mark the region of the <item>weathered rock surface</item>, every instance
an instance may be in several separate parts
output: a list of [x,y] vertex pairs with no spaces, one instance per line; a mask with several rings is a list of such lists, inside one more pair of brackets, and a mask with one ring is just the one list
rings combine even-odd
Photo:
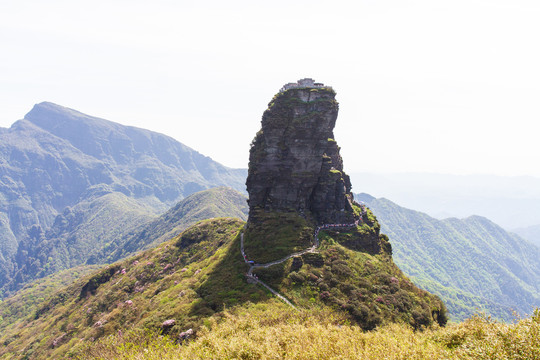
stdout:
[[353,198],[349,176],[343,172],[343,163],[333,132],[338,113],[338,105],[333,88],[321,86],[285,88],[273,98],[262,118],[262,128],[257,134],[251,146],[248,176],[246,184],[249,195],[250,221],[257,222],[257,214],[261,211],[296,212],[318,223],[338,223],[354,221],[355,216],[351,205]]

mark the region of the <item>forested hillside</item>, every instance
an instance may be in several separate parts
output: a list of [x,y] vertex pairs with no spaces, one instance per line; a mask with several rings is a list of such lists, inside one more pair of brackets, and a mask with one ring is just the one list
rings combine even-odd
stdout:
[[381,230],[390,237],[396,263],[417,284],[423,288],[440,296],[445,301],[452,319],[461,320],[481,310],[498,318],[509,320],[513,318],[512,311],[516,311],[521,314],[530,314],[534,308],[540,306],[540,249],[534,245],[514,234],[509,233],[486,218],[474,216],[464,219],[451,218],[443,220],[437,220],[423,213],[404,208],[384,198],[376,199],[366,194],[361,194],[356,197],[366,203],[378,217],[381,224]]
[[89,260],[90,263],[97,262],[113,262],[141,250],[147,249],[172,238],[189,226],[201,220],[222,217],[235,217],[242,220],[247,220],[248,208],[245,196],[237,191],[226,187],[220,187],[198,192],[189,196],[177,204],[164,214],[152,221],[144,224],[136,229],[126,236],[117,238],[106,246],[98,256]]

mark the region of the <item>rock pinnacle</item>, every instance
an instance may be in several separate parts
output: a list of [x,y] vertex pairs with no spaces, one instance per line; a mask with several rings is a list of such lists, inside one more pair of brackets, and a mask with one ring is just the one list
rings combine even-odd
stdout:
[[349,176],[343,170],[343,163],[333,132],[339,109],[335,91],[330,87],[320,83],[316,83],[311,79],[303,79],[295,83],[286,84],[272,99],[262,117],[261,129],[256,135],[251,146],[248,176],[246,184],[249,195],[250,222],[258,222],[258,214],[269,212],[295,212],[309,220],[319,224],[349,222],[356,220],[352,205],[353,198]]

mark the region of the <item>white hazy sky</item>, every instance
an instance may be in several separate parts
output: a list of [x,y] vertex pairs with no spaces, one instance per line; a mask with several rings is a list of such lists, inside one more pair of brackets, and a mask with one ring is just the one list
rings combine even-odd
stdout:
[[234,167],[247,167],[249,144],[260,126],[261,116],[271,98],[283,84],[308,76],[334,87],[341,109],[334,135],[342,148],[346,172],[434,172],[459,174],[540,175],[540,2],[536,0],[452,0],[262,1],[107,0],[79,1],[18,1],[0,0],[0,127],[7,127],[24,116],[36,102],[49,101],[95,116],[164,133],[226,165]]

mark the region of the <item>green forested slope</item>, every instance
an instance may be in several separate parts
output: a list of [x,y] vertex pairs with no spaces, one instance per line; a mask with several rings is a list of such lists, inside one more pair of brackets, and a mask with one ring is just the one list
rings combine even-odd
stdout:
[[17,290],[20,285],[32,280],[52,274],[58,271],[85,264],[88,260],[106,246],[110,240],[125,234],[142,223],[146,223],[155,217],[148,209],[122,193],[109,193],[102,196],[90,197],[72,207],[67,207],[62,214],[58,215],[51,227],[45,231],[39,226],[34,226],[29,229],[28,236],[20,240],[17,253],[15,258],[18,268],[11,281],[5,283],[3,289],[6,294]]
[[189,226],[201,220],[222,217],[235,217],[242,220],[246,220],[248,211],[246,197],[237,191],[226,187],[220,187],[198,192],[187,197],[158,218],[139,227],[126,236],[116,239],[107,246],[95,260],[111,262],[116,261],[137,251],[149,248],[172,238]]
[[14,281],[5,285],[4,290],[7,294],[17,289],[17,284],[22,284],[33,278],[46,276],[58,271],[83,264],[96,264],[113,262],[138,251],[170,239],[195,222],[209,218],[230,216],[245,219],[247,215],[247,205],[244,195],[230,188],[221,187],[203,191],[190,195],[160,217],[156,217],[134,200],[120,193],[110,193],[81,202],[72,208],[66,208],[63,214],[59,215],[50,229],[46,233],[36,227],[29,238],[20,241],[18,258],[20,269],[15,275]]
[[440,296],[448,306],[451,318],[459,320],[481,310],[500,318],[508,320],[512,318],[512,309],[522,314],[531,313],[534,307],[540,306],[540,251],[537,247],[515,235],[507,232],[486,218],[475,216],[460,220],[455,218],[438,220],[419,212],[403,208],[386,199],[377,199],[365,194],[356,196],[368,205],[377,216],[381,224],[381,229],[390,237],[394,252],[394,258],[399,267],[421,287]]

